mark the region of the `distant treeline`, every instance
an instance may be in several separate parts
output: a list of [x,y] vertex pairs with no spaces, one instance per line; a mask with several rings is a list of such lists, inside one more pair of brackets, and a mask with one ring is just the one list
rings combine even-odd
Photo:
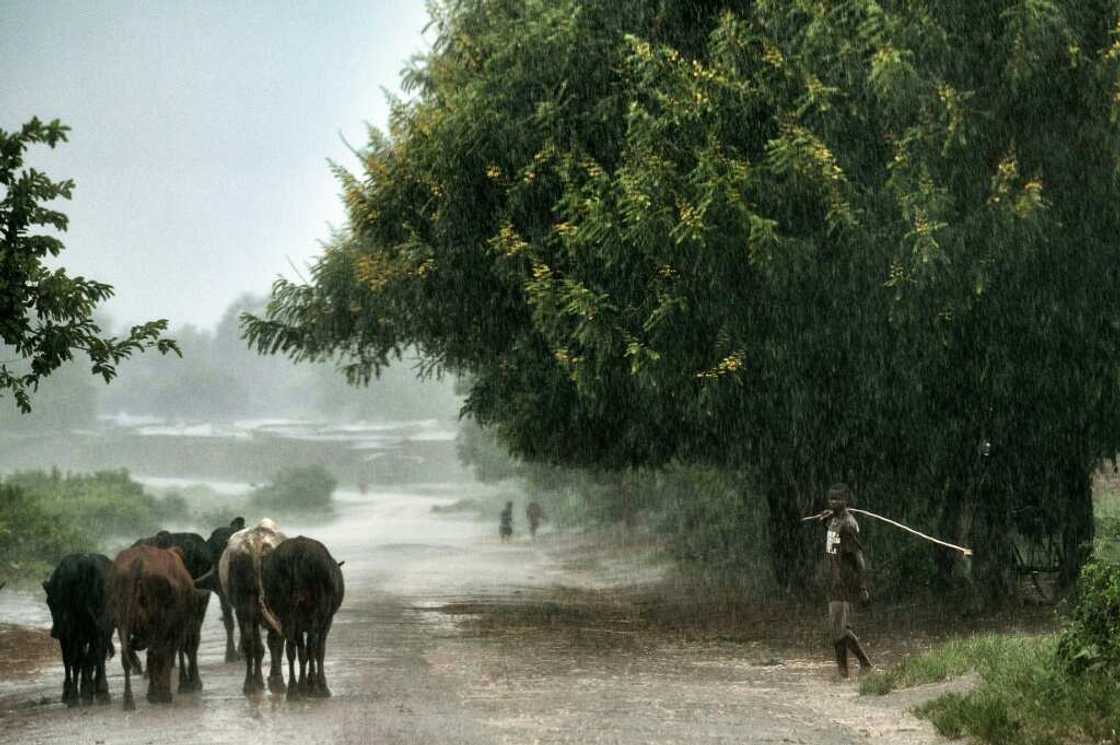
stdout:
[[[173,335],[182,347],[183,357],[143,356],[121,363],[118,381],[110,387],[91,376],[80,359],[61,368],[41,385],[32,414],[21,416],[9,398],[0,398],[0,425],[6,429],[33,430],[61,429],[92,426],[100,416],[121,413],[193,420],[293,416],[380,421],[454,417],[459,407],[452,380],[418,380],[407,355],[366,388],[348,386],[343,376],[329,363],[293,365],[290,361],[259,355],[243,342],[237,318],[245,311],[261,312],[265,299],[246,295],[230,306],[213,332],[186,325],[174,328]],[[111,323],[102,321],[103,328],[111,328]]]

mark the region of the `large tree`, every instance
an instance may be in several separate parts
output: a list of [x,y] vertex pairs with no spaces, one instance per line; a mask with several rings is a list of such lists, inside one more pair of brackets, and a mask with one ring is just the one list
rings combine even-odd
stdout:
[[523,457],[607,468],[654,466],[676,460],[723,465],[743,473],[745,492],[768,500],[776,572],[790,587],[804,584],[816,551],[796,517],[816,507],[831,480],[850,480],[867,505],[914,517],[978,544],[976,571],[1001,596],[1019,547],[1048,547],[1069,578],[1092,531],[1089,478],[1097,462],[1116,453],[1120,336],[1120,28],[1115,0],[881,1],[456,0],[436,8],[436,44],[405,76],[419,95],[395,109],[388,138],[373,132],[360,176],[339,170],[350,215],[348,229],[331,242],[305,286],[278,282],[267,315],[246,326],[258,349],[307,359],[343,355],[355,380],[368,379],[404,345],[415,345],[439,366],[472,374],[466,409]]
[[31,410],[31,396],[41,381],[80,352],[87,356],[91,372],[109,382],[116,375],[118,363],[135,352],[155,347],[162,353],[178,350],[174,341],[160,336],[168,325],[164,319],[134,326],[124,338],[106,337],[93,316],[97,304],[113,296],[112,286],[79,276],[69,276],[64,268],[51,269],[46,263],[49,257],[57,257],[64,248],[60,238],[51,234],[31,234],[40,229],[67,230],[68,216],[48,205],[55,199],[70,199],[75,185],[72,180],[53,181],[35,168],[23,168],[26,149],[33,144],[45,144],[52,148],[65,140],[69,129],[56,119],[45,125],[35,117],[15,132],[0,131],[0,185],[4,189],[0,205],[0,343],[15,356],[0,363],[0,394],[8,390],[23,413]]

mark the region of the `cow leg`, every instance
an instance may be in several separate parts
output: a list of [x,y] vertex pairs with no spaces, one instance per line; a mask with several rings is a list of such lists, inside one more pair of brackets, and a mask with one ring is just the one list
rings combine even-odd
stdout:
[[316,653],[316,668],[317,674],[315,696],[326,698],[331,696],[331,692],[327,685],[324,665],[326,640],[328,635],[331,623],[329,618],[322,626],[317,636]]
[[111,699],[107,683],[105,665],[111,643],[111,633],[109,637],[101,636],[95,646],[95,673],[94,690],[96,704],[109,704]]
[[171,680],[171,674],[177,643],[167,643],[162,651],[161,660],[161,674],[158,679],[160,684],[157,689],[158,703],[172,703]]
[[95,666],[96,643],[92,641],[82,645],[80,649],[80,696],[82,705],[89,705],[93,703],[94,693],[93,674]]
[[260,637],[260,629],[257,619],[254,618],[252,625],[252,642],[253,650],[252,655],[253,677],[252,682],[254,691],[263,692],[265,687],[262,669],[265,649]]
[[170,687],[171,670],[175,655],[175,643],[162,640],[158,643],[153,643],[148,652],[148,674],[149,680],[147,698],[150,703],[171,703],[172,699]]
[[240,655],[234,645],[234,623],[232,609],[231,605],[223,592],[218,595],[220,604],[222,617],[222,621],[226,631],[226,647],[225,660],[227,663],[240,661]]
[[120,656],[124,675],[123,710],[135,710],[135,705],[131,688],[131,673],[133,661],[137,658],[130,645],[129,633],[127,625],[120,625],[118,631],[121,644],[121,652]]
[[137,674],[141,676],[145,674],[145,670],[137,653],[137,649],[142,649],[143,645],[138,647],[136,639],[130,639],[127,648],[124,642],[124,636],[122,631],[118,628],[118,635],[121,643],[122,655],[127,655],[133,671]]
[[261,668],[264,651],[264,647],[261,641],[259,627],[257,621],[251,609],[245,612],[243,620],[241,613],[239,617],[243,651],[246,668],[246,674],[243,691],[247,696],[264,690],[264,682]]
[[318,694],[319,680],[318,655],[319,634],[314,624],[307,634],[308,666],[308,673],[307,692],[309,697],[316,697]]
[[237,616],[240,634],[240,642],[242,655],[245,665],[245,676],[243,684],[243,692],[246,696],[254,693],[253,678],[253,666],[254,654],[253,635],[250,630],[251,626],[246,617],[247,613],[243,613],[239,610]]
[[268,680],[268,688],[271,693],[277,694],[285,692],[285,684],[283,674],[283,662],[282,653],[284,638],[272,628],[268,628],[267,638],[270,656],[270,672]]
[[62,702],[68,706],[75,706],[79,703],[78,690],[78,671],[80,666],[75,654],[75,645],[72,635],[65,638],[60,638],[60,647],[62,652],[64,667],[64,684],[62,698]]
[[[177,654],[178,662],[178,690],[180,693],[188,691],[192,688],[189,676],[189,667],[186,661],[185,646],[187,642],[185,640],[183,643],[173,655],[173,659]],[[188,636],[185,633],[184,637]]]
[[288,661],[288,679],[287,700],[291,701],[300,698],[300,693],[295,671],[296,645],[290,633],[286,642],[286,653]]
[[316,698],[319,694],[319,682],[320,672],[318,666],[318,655],[319,633],[314,622],[307,634],[308,675],[307,688],[307,696]]
[[180,651],[180,679],[178,691],[182,693],[199,691],[203,687],[200,679],[197,660],[197,653],[200,641],[200,631],[194,629],[185,634],[183,645]]
[[183,635],[183,641],[180,647],[180,679],[179,692],[198,691],[202,689],[202,685],[199,674],[197,660],[197,653],[200,643],[201,629],[209,601],[210,591],[198,590],[193,590],[192,606],[193,610],[189,620],[189,624]]
[[307,645],[303,631],[300,631],[297,635],[297,649],[298,653],[300,670],[299,675],[298,689],[301,696],[307,695],[308,691],[307,668]]

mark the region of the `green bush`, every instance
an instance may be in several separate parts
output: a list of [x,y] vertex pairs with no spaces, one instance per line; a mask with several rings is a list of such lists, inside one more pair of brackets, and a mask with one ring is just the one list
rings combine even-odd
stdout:
[[329,515],[333,510],[333,494],[338,482],[326,468],[320,465],[285,468],[275,474],[270,483],[253,491],[250,501],[252,508],[265,512],[271,512],[281,514],[308,514]]
[[55,468],[49,472],[41,471],[16,472],[4,482],[31,495],[42,509],[63,524],[73,525],[98,540],[111,537],[138,537],[151,534],[160,528],[160,514],[156,499],[145,492],[142,485],[132,480],[125,469],[101,471],[90,474],[62,474]]
[[68,553],[93,550],[97,544],[95,538],[78,523],[59,520],[34,497],[18,487],[0,483],[0,580],[17,579],[34,576],[45,576],[56,563]]
[[949,693],[919,706],[914,713],[930,721],[941,735],[955,739],[965,737],[994,745],[1059,745],[1076,742],[1115,742],[1120,726],[1120,697],[1116,680],[1106,675],[1070,675],[1058,658],[1059,637],[1053,634],[1037,635],[992,634],[953,641],[925,654],[909,658],[885,673],[878,673],[861,682],[860,693],[882,694],[897,686],[902,687],[942,680],[975,671],[981,680],[974,689]]
[[1120,616],[1120,565],[1097,557],[1085,565],[1078,580],[1077,590],[1070,605],[1067,624],[1061,634],[1058,647],[1058,658],[1071,673],[1104,672],[1114,675],[1120,674],[1120,634],[1116,634]]

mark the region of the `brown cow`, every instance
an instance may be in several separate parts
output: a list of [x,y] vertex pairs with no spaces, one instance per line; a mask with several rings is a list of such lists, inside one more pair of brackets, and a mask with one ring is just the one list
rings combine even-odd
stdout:
[[110,597],[122,647],[121,661],[125,677],[123,705],[127,711],[135,708],[130,682],[132,650],[148,648],[147,661],[149,681],[147,697],[151,703],[170,703],[172,699],[170,690],[171,672],[176,651],[185,645],[189,661],[191,685],[185,688],[181,682],[180,691],[199,689],[197,662],[199,633],[208,593],[195,588],[179,549],[163,549],[147,546],[138,546],[123,550],[115,559],[110,576]]

